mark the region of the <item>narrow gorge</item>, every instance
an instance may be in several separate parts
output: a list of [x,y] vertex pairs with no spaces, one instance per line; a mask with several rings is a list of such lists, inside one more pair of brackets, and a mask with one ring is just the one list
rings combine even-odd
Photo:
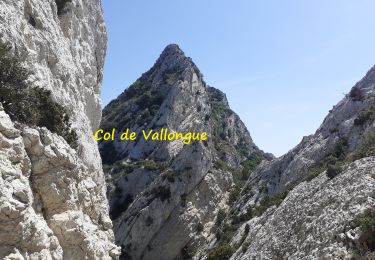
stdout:
[[[101,89],[107,45],[107,33],[100,0],[0,0],[0,259],[10,260],[65,259],[180,260],[258,260],[343,259],[374,260],[375,254],[375,66],[330,110],[317,132],[303,138],[297,146],[279,158],[258,148],[240,117],[231,109],[225,93],[207,84],[198,66],[175,44],[167,45],[152,67],[106,106],[101,107]],[[192,132],[207,133],[207,139],[185,143],[180,140],[169,141],[137,139],[125,141],[119,139],[95,141],[94,134],[98,129],[119,134],[127,129],[134,132],[167,130],[184,133]],[[259,97],[248,96],[249,102]]]

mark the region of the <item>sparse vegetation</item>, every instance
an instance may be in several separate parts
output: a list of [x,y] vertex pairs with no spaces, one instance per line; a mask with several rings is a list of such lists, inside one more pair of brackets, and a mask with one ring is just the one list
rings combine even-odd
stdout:
[[154,198],[160,198],[160,199],[163,203],[165,200],[169,200],[171,197],[171,192],[169,187],[161,186],[159,186],[152,189],[151,194],[154,195]]
[[250,230],[250,228],[249,224],[246,224],[245,227],[244,231],[244,235],[246,235],[247,236]]
[[362,143],[360,144],[354,152],[353,155],[353,160],[355,160],[371,156],[375,156],[375,132],[366,132],[368,133],[364,134]]
[[103,162],[103,168],[104,172],[118,177],[131,173],[136,169],[141,168],[151,171],[161,171],[165,170],[166,166],[162,163],[155,162],[154,160],[141,160],[131,163],[127,163],[121,160],[116,161],[116,152],[113,146],[113,142],[106,142],[105,145],[108,146],[101,154]]
[[344,164],[350,162],[363,158],[375,155],[375,132],[369,131],[363,135],[361,143],[357,147],[353,152],[349,153],[347,141],[344,139],[339,139],[337,142],[333,152],[329,155],[320,163],[310,167],[308,175],[306,179],[308,181],[310,181],[321,173],[325,171],[327,176],[331,179],[333,178],[342,172]]
[[56,5],[57,7],[57,11],[58,15],[61,15],[65,13],[66,12],[66,8],[65,8],[67,3],[71,3],[73,1],[71,0],[55,0]]
[[233,172],[232,171],[234,170],[226,164],[226,163],[219,159],[215,161],[214,162],[214,168],[219,169],[225,171]]
[[207,260],[229,260],[232,255],[233,255],[235,251],[234,248],[227,244],[223,244],[213,249],[208,255]]
[[239,226],[237,225],[227,224],[227,223],[223,225],[222,226],[221,228],[217,230],[216,234],[216,238],[222,243],[229,243],[233,237],[237,230]]
[[342,172],[343,169],[342,168],[339,164],[334,164],[336,165],[328,165],[328,167],[326,173],[327,177],[331,179],[332,179]]
[[229,205],[233,205],[234,203],[239,197],[241,190],[239,187],[235,187],[230,193],[229,195],[228,202]]
[[354,124],[357,126],[362,126],[368,123],[369,121],[370,123],[373,122],[375,119],[375,107],[371,107],[369,108],[364,110],[360,112],[356,119],[354,120]]
[[195,253],[194,247],[193,249],[190,245],[186,245],[186,246],[182,248],[181,253],[182,260],[190,260],[194,257]]
[[245,241],[242,245],[242,252],[245,253],[251,244],[251,241]]
[[29,87],[27,80],[30,73],[25,69],[17,58],[10,54],[9,49],[4,45],[0,45],[0,99],[5,111],[13,121],[17,121],[24,124],[31,126],[45,127],[49,130],[63,137],[68,142],[71,147],[76,149],[78,146],[78,137],[75,131],[71,129],[70,119],[64,107],[57,103],[53,100],[50,91],[37,87]]
[[187,203],[187,195],[186,194],[182,194],[180,197],[180,206],[182,207],[186,207]]
[[204,227],[202,223],[200,221],[197,225],[196,229],[198,233],[202,232],[204,229]]
[[346,139],[342,138],[341,138],[336,142],[332,156],[333,155],[337,160],[341,160],[341,161],[345,159],[348,153],[348,144]]
[[246,212],[241,214],[235,215],[232,216],[232,224],[234,225],[242,223],[249,220],[254,217],[253,211],[252,208],[249,207]]
[[360,228],[362,232],[359,241],[365,251],[375,251],[375,209],[367,209],[363,214],[358,217],[355,221]]
[[349,95],[352,100],[355,101],[362,101],[364,97],[362,91],[357,87],[353,87],[351,90]]
[[255,170],[255,169],[260,163],[264,158],[258,154],[254,153],[253,153],[244,161],[240,164],[243,166],[242,175],[242,180],[246,181],[249,177],[250,173]]
[[285,199],[289,192],[289,190],[288,188],[283,191],[274,195],[275,196],[268,196],[261,200],[260,204],[254,210],[254,215],[259,216],[263,214],[267,209],[273,206],[279,206],[283,201]]
[[340,138],[336,143],[332,152],[324,158],[321,162],[310,167],[309,171],[306,178],[307,181],[310,181],[316,177],[322,172],[326,171],[327,176],[331,179],[338,175],[342,171],[342,167],[344,163],[347,159],[349,153],[348,150],[348,145],[346,139]]
[[165,94],[159,91],[152,91],[151,88],[150,82],[146,82],[141,80],[137,80],[122,93],[119,97],[108,104],[103,111],[103,119],[101,125],[102,130],[110,131],[114,128],[120,130],[126,128],[130,128],[135,125],[142,126],[149,124],[157,114],[165,98]]
[[224,220],[226,216],[226,211],[223,209],[219,209],[218,214],[217,212],[216,225],[218,228],[222,223]]

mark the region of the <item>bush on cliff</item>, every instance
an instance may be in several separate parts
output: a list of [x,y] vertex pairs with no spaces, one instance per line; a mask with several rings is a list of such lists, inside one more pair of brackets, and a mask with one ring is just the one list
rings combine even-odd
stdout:
[[209,254],[207,258],[207,260],[229,260],[232,255],[233,255],[235,251],[234,248],[227,244],[223,244],[213,249]]
[[64,12],[66,11],[66,7],[65,9],[67,3],[71,3],[73,1],[71,0],[55,0],[55,1],[57,8],[57,14],[60,15],[64,14]]
[[70,129],[70,119],[66,112],[65,108],[53,100],[50,91],[37,87],[30,87],[27,81],[29,73],[22,65],[20,61],[14,56],[10,54],[8,46],[0,45],[0,99],[5,111],[13,121],[17,121],[24,124],[31,126],[45,127],[51,131],[63,137],[73,148],[77,148],[77,135],[75,131]]
[[366,251],[375,251],[375,209],[367,209],[363,214],[359,216],[356,220],[357,226],[358,224],[361,229],[362,233],[360,237],[359,241],[363,247]]

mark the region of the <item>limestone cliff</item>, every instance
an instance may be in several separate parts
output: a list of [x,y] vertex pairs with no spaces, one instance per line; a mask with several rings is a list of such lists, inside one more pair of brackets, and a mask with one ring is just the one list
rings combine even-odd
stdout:
[[107,106],[103,111],[102,127],[107,130],[116,128],[119,133],[127,128],[138,132],[144,129],[156,130],[165,128],[184,133],[193,131],[198,132],[206,131],[209,139],[185,145],[179,140],[170,142],[160,141],[147,141],[142,138],[132,141],[104,141],[99,144],[108,178],[110,203],[116,241],[122,248],[121,259],[168,259],[183,258],[192,253],[190,249],[202,246],[213,231],[216,216],[219,210],[228,206],[228,196],[230,201],[237,196],[237,192],[247,177],[248,170],[256,166],[263,158],[272,158],[257,148],[253,142],[248,131],[237,115],[230,109],[225,95],[217,89],[207,86],[200,71],[190,58],[186,57],[178,45],[168,45],[153,67]]
[[[101,116],[100,101],[100,90],[106,45],[106,32],[99,0],[18,0],[1,0],[0,5],[0,43],[9,47],[9,52],[21,62],[23,68],[28,71],[27,88],[21,91],[30,91],[37,89],[38,97],[44,100],[39,104],[50,104],[52,108],[66,114],[64,118],[69,118],[69,127],[77,134],[76,147],[72,148],[63,137],[50,131],[53,126],[48,129],[11,120],[9,106],[13,105],[30,109],[33,103],[20,104],[22,100],[16,99],[0,107],[0,259],[108,259],[117,258],[118,250],[113,241],[112,225],[109,218],[105,182],[97,146],[92,137],[92,133],[99,125]],[[0,85],[3,96],[8,83],[2,77]],[[48,114],[50,108],[46,106],[38,109]],[[9,74],[14,67],[9,64]],[[14,92],[19,87],[14,85]]]
[[218,229],[215,238],[208,242],[205,252],[195,257],[211,259],[219,252],[226,252],[232,259],[374,259],[375,241],[374,224],[375,209],[375,68],[372,68],[330,112],[315,134],[304,138],[300,144],[282,157],[261,164],[250,176],[241,192],[241,196],[227,212],[222,223]]

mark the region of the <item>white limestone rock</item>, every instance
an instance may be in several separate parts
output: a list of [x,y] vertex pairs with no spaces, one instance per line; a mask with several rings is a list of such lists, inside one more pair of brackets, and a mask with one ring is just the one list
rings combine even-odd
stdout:
[[0,259],[117,259],[119,252],[115,244],[108,212],[105,181],[97,145],[92,136],[93,132],[99,125],[101,117],[100,91],[107,38],[100,0],[70,0],[59,14],[55,0],[2,0],[0,4],[0,42],[10,45],[12,52],[21,59],[25,68],[31,72],[29,80],[30,86],[37,86],[51,91],[52,96],[55,101],[65,107],[71,119],[72,127],[77,133],[79,138],[77,151],[73,150],[62,137],[56,135],[43,128],[27,127],[19,124],[16,128],[4,111],[0,110],[0,183],[1,187],[0,234]]
[[[240,228],[230,244],[241,243],[244,239],[251,242],[248,248],[244,253],[241,246],[231,258],[240,260],[251,259],[289,259],[293,260],[304,259],[353,259],[357,252],[350,247],[349,242],[358,239],[358,229],[352,231],[350,223],[367,208],[375,208],[375,156],[356,161],[348,166],[343,172],[333,179],[329,179],[326,175],[322,174],[310,182],[303,182],[293,189],[279,207],[271,208],[260,217],[256,217],[245,223]],[[248,235],[243,236],[246,223],[250,226]],[[360,259],[373,259],[374,255],[369,252],[367,256]]]

